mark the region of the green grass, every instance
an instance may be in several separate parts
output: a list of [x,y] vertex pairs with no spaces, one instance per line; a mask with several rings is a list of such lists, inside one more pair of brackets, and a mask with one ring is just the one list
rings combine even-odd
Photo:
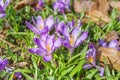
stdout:
[[[50,15],[53,14],[54,17],[54,19],[58,17],[60,20],[61,21],[66,21],[64,22],[70,21],[73,19],[77,21],[77,17],[79,16],[82,20],[82,15],[85,15],[83,14],[77,14],[73,12],[67,14],[67,21],[65,20],[63,15],[59,15],[59,14],[54,15],[51,7],[47,6],[44,8],[46,9],[41,12],[35,12],[31,11],[29,6],[28,6],[23,9],[19,11],[15,11],[13,8],[13,4],[12,3],[7,7],[6,14],[7,12],[7,16],[5,17],[0,19],[0,30],[5,34],[5,38],[1,38],[0,36],[0,46],[1,50],[0,54],[2,58],[7,58],[10,62],[9,67],[13,67],[12,65],[19,62],[26,62],[29,64],[23,67],[14,66],[15,70],[8,74],[6,71],[1,71],[0,74],[0,78],[2,79],[6,77],[6,79],[11,80],[12,80],[14,72],[21,72],[24,79],[22,80],[102,80],[100,79],[109,80],[118,80],[120,76],[120,72],[119,71],[111,70],[106,66],[105,71],[105,75],[102,77],[99,76],[99,72],[95,69],[85,70],[81,67],[86,63],[85,56],[85,55],[87,51],[89,41],[97,43],[97,41],[99,38],[103,38],[107,33],[114,30],[118,32],[120,32],[120,21],[118,21],[114,18],[116,18],[117,11],[115,8],[110,15],[112,19],[112,21],[111,22],[107,24],[102,28],[98,25],[95,24],[91,22],[87,24],[84,24],[82,29],[88,31],[89,31],[89,36],[86,43],[76,49],[75,50],[72,57],[70,59],[69,51],[63,47],[60,48],[54,52],[52,61],[48,62],[44,62],[42,58],[40,56],[34,55],[28,52],[28,48],[34,47],[33,39],[34,35],[34,33],[27,28],[25,24],[25,21],[31,21],[31,16],[35,16],[40,15],[45,19],[46,18]],[[7,25],[4,24],[9,24]]]

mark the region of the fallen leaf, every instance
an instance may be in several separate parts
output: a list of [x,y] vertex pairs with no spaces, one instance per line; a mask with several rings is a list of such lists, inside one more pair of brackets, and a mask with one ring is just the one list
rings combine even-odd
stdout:
[[18,10],[26,6],[27,5],[32,5],[30,6],[37,4],[38,2],[38,0],[23,0],[19,2],[14,8],[14,9]]
[[103,14],[108,15],[108,12],[110,8],[109,4],[107,0],[97,0],[97,1],[99,5],[97,10],[101,11]]
[[105,61],[106,65],[107,63],[109,67],[116,70],[120,71],[120,51],[116,50],[118,49],[110,48],[101,47],[99,48],[98,49],[97,58],[99,61],[104,63]]
[[87,22],[90,21],[97,23],[97,24],[102,23],[109,23],[111,21],[110,17],[104,14],[100,11],[96,10],[92,10],[94,11],[89,11],[86,15],[86,19],[85,17],[83,21]]
[[112,31],[110,32],[105,36],[104,40],[107,42],[118,39],[120,38],[118,33],[116,31]]
[[20,63],[16,63],[12,66],[23,67],[27,65],[29,64],[26,62],[18,62]]
[[111,7],[116,8],[118,8],[120,11],[120,1],[115,1],[117,2],[113,1],[111,2],[110,3]]
[[90,11],[94,3],[93,1],[87,0],[83,0],[77,1],[79,0],[74,0],[73,5],[74,11],[78,13],[86,11]]

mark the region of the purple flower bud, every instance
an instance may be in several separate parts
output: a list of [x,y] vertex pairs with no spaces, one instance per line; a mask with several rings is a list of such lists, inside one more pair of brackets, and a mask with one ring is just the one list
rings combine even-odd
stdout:
[[0,57],[0,71],[1,71],[8,65],[9,61],[7,59],[3,59],[3,61]]
[[10,0],[6,0],[5,4],[3,0],[0,0],[0,18],[4,17],[5,15],[6,17],[5,10],[6,8],[10,2]]
[[22,74],[19,72],[15,72],[13,78],[13,80],[22,80]]

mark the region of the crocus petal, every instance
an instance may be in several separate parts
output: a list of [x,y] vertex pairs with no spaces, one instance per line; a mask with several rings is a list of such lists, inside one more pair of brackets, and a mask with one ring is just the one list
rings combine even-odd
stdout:
[[96,66],[96,67],[100,72],[100,76],[103,76],[104,74],[104,68],[99,66]]
[[43,57],[44,61],[48,62],[52,59],[52,55],[48,55]]
[[95,46],[91,43],[90,42],[89,47],[91,50],[91,54],[95,61],[96,57],[96,50]]
[[35,43],[41,48],[45,50],[46,50],[46,45],[45,41],[44,41],[41,39],[36,38],[35,40],[34,38]]
[[70,29],[74,28],[75,22],[76,21],[71,21],[73,22],[68,22],[68,24],[67,24]]
[[83,33],[77,40],[75,44],[75,47],[78,47],[88,36],[88,32],[83,32]]
[[[71,36],[72,37],[74,42],[77,40],[78,36],[80,35],[81,31],[80,27],[77,27],[73,29]],[[74,43],[74,44],[75,44],[76,43]]]
[[54,22],[53,20],[53,16],[51,16],[53,15],[49,16],[45,22],[45,24],[48,28],[50,30],[52,29]]
[[42,40],[38,38],[35,38],[33,39],[37,46],[39,46],[39,48],[41,48],[45,50],[46,49],[45,42]]
[[60,22],[56,28],[56,32],[61,33],[59,34],[63,34],[63,32],[66,26],[63,21],[61,22]]
[[6,67],[9,62],[7,59],[2,60],[0,57],[0,71],[1,71]]
[[70,49],[71,48],[73,47],[70,45],[69,41],[65,40],[63,40],[63,46],[65,46],[65,47]]
[[62,43],[62,39],[60,38],[58,38],[58,39],[54,41],[53,51],[54,50],[55,50],[60,47]]
[[115,48],[117,46],[118,42],[117,40],[113,40],[109,42],[108,47]]
[[0,14],[0,18],[4,17],[5,16],[7,15],[5,13],[1,13],[3,14]]
[[83,69],[89,69],[93,67],[93,65],[89,64],[85,64],[83,67]]
[[0,13],[4,13],[5,12],[3,7],[0,5]]
[[101,46],[106,47],[107,47],[107,43],[100,39],[99,38],[98,42]]
[[46,41],[48,34],[46,33],[47,34],[42,34],[40,39],[43,41]]
[[32,48],[27,50],[30,51],[28,52],[35,54],[36,54],[40,56],[44,56],[45,55],[45,51],[40,48]]
[[6,2],[4,4],[3,8],[5,9],[7,7],[10,2],[10,0],[6,0]]
[[36,19],[36,26],[39,27],[37,28],[41,30],[44,29],[44,22],[41,16],[38,16]]
[[35,34],[40,35],[40,31],[30,23],[26,21],[26,23],[27,27],[35,33]]
[[3,0],[0,0],[0,4],[3,8],[4,4]]
[[64,27],[63,34],[64,38],[69,41],[70,41],[70,39],[69,28],[68,27]]
[[92,57],[92,49],[89,49],[86,54],[86,60],[88,60],[91,55]]
[[46,43],[46,47],[47,51],[51,53],[52,48],[54,44],[54,37],[56,36],[52,35],[53,36],[48,35],[46,41],[47,39]]

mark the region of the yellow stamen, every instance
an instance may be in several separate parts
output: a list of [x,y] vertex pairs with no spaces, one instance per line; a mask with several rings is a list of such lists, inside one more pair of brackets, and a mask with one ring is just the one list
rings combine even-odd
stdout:
[[39,27],[41,31],[42,30],[44,26],[40,25]]
[[39,4],[36,4],[35,6],[36,8],[40,8]]
[[47,51],[50,52],[51,50],[50,45],[49,43],[46,47]]
[[91,55],[88,60],[90,63],[94,62],[93,57]]
[[71,34],[70,37],[70,44],[73,45],[74,44],[74,40]]

